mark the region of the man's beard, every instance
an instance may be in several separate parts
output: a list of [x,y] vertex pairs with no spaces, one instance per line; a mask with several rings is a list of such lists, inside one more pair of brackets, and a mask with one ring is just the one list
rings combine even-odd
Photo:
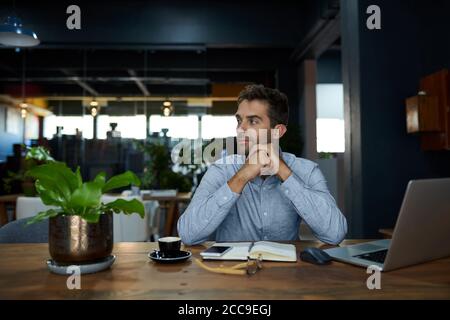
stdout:
[[241,136],[240,138],[238,135],[237,143],[238,141],[237,150],[237,151],[239,155],[244,155],[246,159],[247,158],[253,146],[260,144],[268,144],[272,143],[271,134],[270,136],[270,131],[269,129],[269,133],[264,136],[250,137],[246,137],[245,140],[249,142],[244,144],[243,143],[239,143],[239,140],[245,139]]

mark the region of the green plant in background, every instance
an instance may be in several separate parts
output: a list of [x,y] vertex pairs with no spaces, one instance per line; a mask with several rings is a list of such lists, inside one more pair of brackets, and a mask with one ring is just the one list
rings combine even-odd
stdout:
[[139,200],[135,199],[130,200],[118,199],[112,202],[106,204],[101,202],[101,198],[102,194],[114,189],[127,186],[132,184],[138,186],[140,185],[140,181],[136,175],[129,171],[113,177],[106,181],[105,177],[105,173],[99,173],[93,181],[83,183],[79,168],[74,172],[63,163],[59,162],[51,162],[33,168],[26,172],[26,176],[36,179],[35,185],[39,196],[45,205],[53,206],[57,209],[50,209],[46,211],[40,212],[28,222],[29,224],[60,215],[75,215],[80,216],[87,221],[91,223],[97,223],[101,214],[116,212],[115,213],[123,212],[128,215],[134,213],[138,213],[143,219],[144,215],[144,206]]
[[183,192],[187,192],[191,191],[192,187],[192,183],[190,179],[180,173],[175,172],[171,170],[166,170],[168,171],[163,171],[160,178],[160,187],[163,189],[178,189],[178,191]]
[[147,158],[143,169],[143,173],[141,176],[142,188],[159,188],[159,180],[161,172],[166,171],[170,164],[170,159],[169,154],[164,145],[153,143],[144,143],[136,140],[135,144],[138,150],[144,153]]
[[15,182],[20,182],[22,185],[22,190],[26,196],[36,196],[36,190],[34,186],[34,181],[31,177],[27,177],[25,173],[29,170],[41,164],[47,163],[55,161],[48,151],[42,146],[35,147],[29,148],[24,159],[21,160],[21,169],[17,172],[8,171],[7,177],[3,179],[4,185],[4,189],[7,193],[11,192],[12,188],[12,184]]
[[50,162],[55,161],[53,157],[52,158],[48,150],[41,146],[37,146],[39,147],[31,147],[28,151],[26,155],[26,159],[29,160],[33,160],[41,162]]
[[319,159],[333,159],[334,155],[332,153],[324,152],[320,152],[319,155]]
[[142,176],[141,174],[142,188],[153,189],[176,189],[180,192],[189,192],[192,188],[192,182],[190,178],[178,172],[174,172],[172,169],[172,163],[170,155],[170,151],[165,145],[157,143],[148,143],[136,142],[136,147],[146,155],[149,159],[144,166]]

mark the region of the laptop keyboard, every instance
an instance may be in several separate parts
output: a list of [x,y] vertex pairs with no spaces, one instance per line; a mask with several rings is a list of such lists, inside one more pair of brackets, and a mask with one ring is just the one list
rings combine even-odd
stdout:
[[379,263],[384,263],[388,250],[386,249],[378,251],[363,254],[354,256],[356,258],[372,261]]

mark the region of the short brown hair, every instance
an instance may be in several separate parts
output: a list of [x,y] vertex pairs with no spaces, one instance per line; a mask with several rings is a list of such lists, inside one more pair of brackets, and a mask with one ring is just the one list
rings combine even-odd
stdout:
[[261,85],[248,85],[240,93],[237,100],[238,106],[242,101],[246,100],[248,101],[259,100],[267,102],[268,106],[268,114],[271,124],[271,128],[278,124],[283,124],[287,126],[289,117],[289,105],[287,96],[283,93],[276,89],[268,88]]

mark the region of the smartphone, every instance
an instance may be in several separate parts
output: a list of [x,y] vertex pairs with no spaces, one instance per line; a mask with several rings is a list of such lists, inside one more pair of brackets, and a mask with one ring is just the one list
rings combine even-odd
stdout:
[[228,246],[213,246],[209,248],[200,253],[201,256],[208,257],[219,257],[223,255],[230,250],[231,250],[232,247]]

